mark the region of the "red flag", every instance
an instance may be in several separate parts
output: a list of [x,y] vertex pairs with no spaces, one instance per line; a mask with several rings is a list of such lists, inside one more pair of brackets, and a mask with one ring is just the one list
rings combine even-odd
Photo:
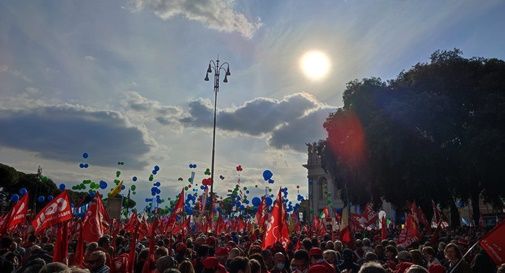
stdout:
[[267,224],[267,228],[263,242],[262,248],[265,249],[279,242],[286,248],[289,242],[289,235],[288,226],[286,222],[285,212],[284,207],[282,201],[281,191],[279,190],[278,196],[273,207],[269,223]]
[[125,226],[125,230],[130,233],[133,233],[140,224],[140,222],[138,219],[137,213],[135,212],[133,212]]
[[68,195],[66,190],[57,196],[40,211],[32,222],[35,232],[38,233],[51,226],[60,223],[67,221],[72,219],[72,215],[70,203]]
[[505,263],[505,221],[498,224],[480,240],[479,244],[487,253],[492,259],[498,265]]
[[136,243],[138,235],[139,226],[138,224],[135,228],[135,230],[131,237],[129,247],[129,251],[128,260],[127,269],[126,273],[133,273],[134,271],[135,257],[136,251],[135,253],[136,247]]
[[74,265],[80,267],[82,266],[84,257],[84,249],[85,243],[84,245],[83,235],[82,222],[80,222],[79,224],[78,222],[78,227],[79,233],[76,248],[73,259],[72,265]]
[[407,247],[411,245],[413,243],[419,240],[420,236],[418,227],[414,217],[410,214],[408,214],[406,218],[405,228],[401,231],[398,240],[398,245],[402,246],[403,247]]
[[19,224],[24,222],[25,221],[28,208],[28,201],[29,199],[28,194],[25,194],[12,208],[11,210],[5,217],[0,230],[0,234],[2,234],[10,230],[14,230]]
[[60,262],[66,264],[67,264],[68,248],[68,224],[69,223],[65,222],[59,224],[57,232],[56,242],[54,246],[53,257],[53,262]]
[[362,216],[365,220],[365,227],[376,224],[376,223],[378,219],[378,213],[376,213],[373,209],[373,205],[370,201],[366,206]]
[[158,217],[155,217],[155,218],[151,226],[151,228],[149,232],[149,251],[148,258],[144,263],[142,270],[142,273],[150,273],[155,261],[154,253],[155,251],[155,235],[156,235],[155,231],[158,225],[159,221]]
[[262,197],[261,200],[260,204],[257,209],[256,216],[256,221],[260,230],[263,230],[264,226],[264,215],[265,201],[265,197]]
[[105,234],[109,226],[109,217],[106,211],[104,206],[100,195],[97,192],[88,209],[84,218],[82,227],[83,231],[83,240],[87,242],[96,242],[101,237]]
[[386,217],[382,217],[384,218],[381,218],[381,240],[384,240],[388,238],[388,234],[387,223]]
[[169,221],[169,225],[173,225],[175,223],[177,215],[182,214],[184,210],[184,189],[182,189],[179,195],[176,203],[172,211],[168,223]]
[[342,243],[346,244],[348,245],[352,243],[352,236],[349,213],[349,208],[347,207],[342,208],[342,213],[340,227],[340,234]]
[[221,214],[220,214],[217,220],[216,225],[216,234],[219,235],[223,232],[224,232],[225,228],[225,223],[223,219]]

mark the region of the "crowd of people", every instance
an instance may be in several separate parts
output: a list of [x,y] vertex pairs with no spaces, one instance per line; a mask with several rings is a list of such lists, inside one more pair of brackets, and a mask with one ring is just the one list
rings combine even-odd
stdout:
[[[463,255],[475,242],[475,233],[468,230],[445,231],[436,242],[428,239],[404,248],[396,244],[394,240],[375,240],[366,238],[364,234],[354,234],[354,240],[347,246],[338,240],[332,240],[330,235],[320,236],[310,236],[304,232],[300,234],[292,234],[290,243],[285,247],[278,243],[264,250],[261,246],[261,242],[247,233],[230,232],[217,235],[211,233],[182,236],[155,235],[153,253],[149,251],[149,240],[145,237],[136,242],[134,257],[133,273],[328,273],[381,273],[385,272],[404,273],[505,273],[505,264],[497,267],[486,253],[476,247],[463,259]],[[113,236],[104,234],[97,242],[90,242],[85,245],[83,264],[75,265],[75,250],[77,242],[73,236],[69,246],[69,253],[66,263],[52,262],[55,240],[46,234],[41,236],[17,234],[13,233],[0,239],[0,273],[48,273],[52,272],[95,273],[103,273],[130,272],[126,264],[131,248],[130,233],[121,230]]]

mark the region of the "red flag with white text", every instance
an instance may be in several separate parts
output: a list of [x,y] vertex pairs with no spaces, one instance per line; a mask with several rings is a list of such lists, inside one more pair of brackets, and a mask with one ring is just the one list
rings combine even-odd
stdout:
[[40,211],[36,216],[32,222],[32,225],[34,228],[35,233],[38,233],[49,227],[72,219],[72,213],[69,199],[67,191],[65,190],[57,196]]
[[487,253],[497,265],[505,263],[505,221],[498,224],[480,240],[479,244]]
[[289,242],[289,233],[288,226],[286,220],[285,210],[282,201],[281,191],[279,190],[278,196],[273,207],[271,215],[270,220],[267,224],[267,227],[264,238],[262,248],[265,249],[279,242],[286,248]]

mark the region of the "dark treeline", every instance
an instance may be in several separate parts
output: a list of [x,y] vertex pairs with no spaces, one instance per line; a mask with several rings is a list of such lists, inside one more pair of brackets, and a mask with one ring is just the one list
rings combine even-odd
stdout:
[[378,205],[382,198],[400,208],[405,207],[408,201],[416,201],[429,214],[432,200],[456,213],[455,199],[471,200],[474,220],[477,224],[480,216],[478,206],[480,197],[497,208],[502,208],[505,194],[505,144],[505,62],[497,59],[475,58],[465,59],[460,50],[436,51],[428,63],[419,63],[407,71],[401,72],[396,79],[385,81],[378,78],[368,78],[349,82],[343,95],[344,106],[328,117],[324,125],[329,135],[327,140],[320,145],[324,167],[336,177],[336,182],[343,188],[346,183],[352,203],[364,203],[371,199]]

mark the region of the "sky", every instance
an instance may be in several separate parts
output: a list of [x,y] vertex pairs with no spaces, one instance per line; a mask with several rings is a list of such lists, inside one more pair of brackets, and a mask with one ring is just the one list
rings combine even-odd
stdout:
[[[137,185],[135,200],[142,206],[146,197],[150,197],[152,184],[147,179],[154,165],[161,167],[155,179],[161,183],[161,198],[172,197],[185,186],[192,170],[187,165],[197,163],[195,184],[203,179],[205,169],[210,167],[212,141],[213,85],[204,79],[209,60],[218,58],[230,64],[229,83],[221,83],[217,104],[216,175],[225,177],[215,181],[215,190],[222,195],[238,182],[251,190],[251,195],[258,194],[266,187],[261,173],[268,168],[274,174],[272,188],[287,187],[292,200],[298,191],[304,196],[307,191],[307,170],[302,166],[307,160],[305,144],[327,137],[322,125],[327,115],[342,105],[342,94],[348,81],[369,77],[390,79],[419,62],[426,62],[435,50],[460,48],[466,57],[492,57],[505,59],[505,0],[474,1],[468,0],[310,0],[271,1],[221,0],[198,1],[194,0],[52,0],[42,1],[6,0],[0,2],[0,162],[32,174],[40,164],[47,176],[70,187],[85,179],[104,180],[111,184],[117,170],[121,170],[125,185]],[[299,66],[300,57],[309,50],[320,50],[332,65],[324,78],[316,81],[303,74]],[[79,163],[89,163],[89,169],[79,168]],[[242,165],[243,172],[236,172],[236,165]],[[86,160],[82,156],[84,151],[90,155]],[[140,178],[136,183],[130,179],[134,176]]]

